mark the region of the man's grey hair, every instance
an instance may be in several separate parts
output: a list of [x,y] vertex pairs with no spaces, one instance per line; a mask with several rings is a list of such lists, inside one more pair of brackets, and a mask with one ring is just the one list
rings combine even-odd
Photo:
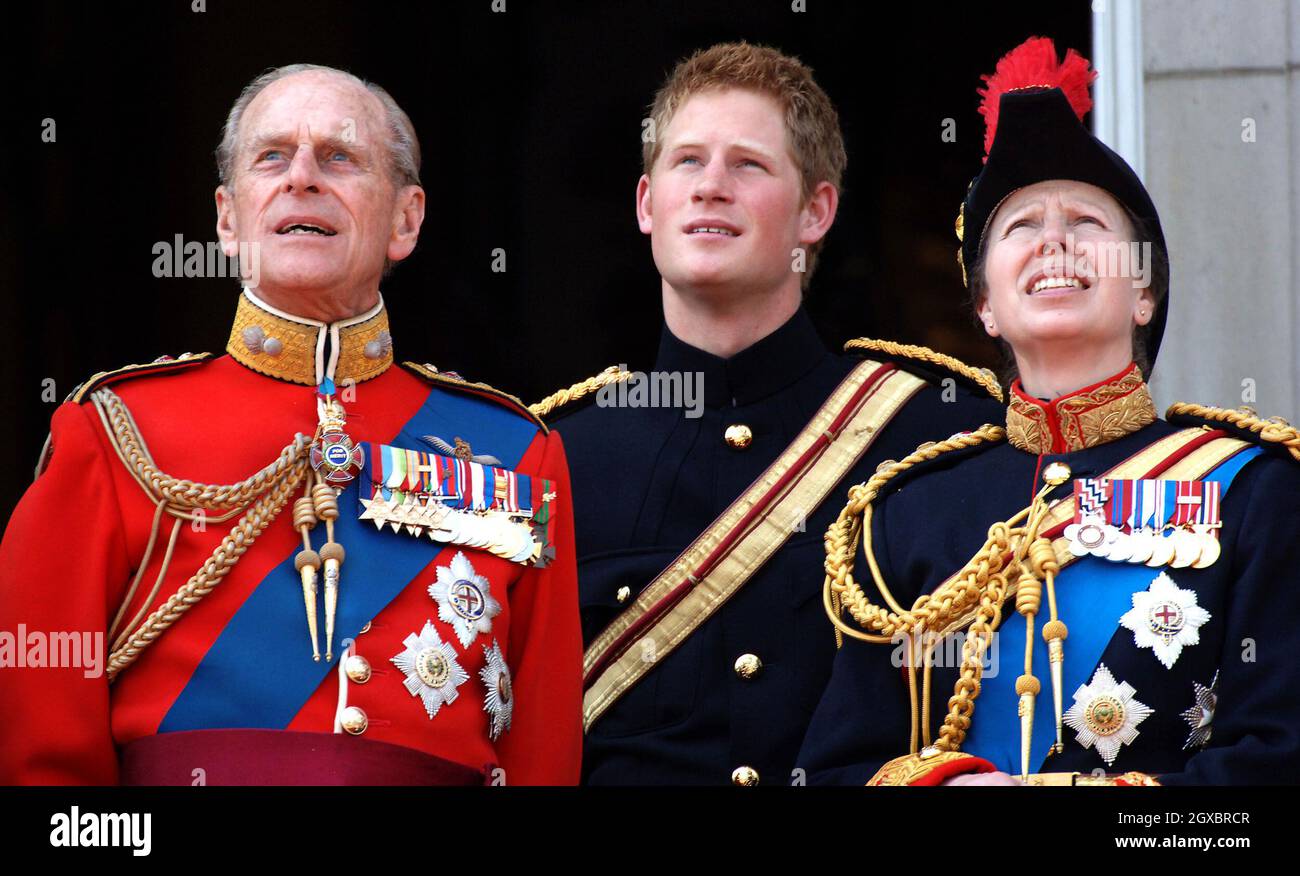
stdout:
[[420,148],[417,136],[409,117],[384,88],[340,69],[315,64],[292,64],[268,70],[251,81],[242,91],[232,106],[225,123],[221,141],[216,152],[217,167],[221,183],[229,189],[233,186],[235,160],[239,144],[239,131],[243,115],[248,106],[266,87],[279,80],[302,72],[319,71],[334,74],[347,78],[376,96],[384,107],[390,175],[396,186],[420,185],[419,173],[421,164]]

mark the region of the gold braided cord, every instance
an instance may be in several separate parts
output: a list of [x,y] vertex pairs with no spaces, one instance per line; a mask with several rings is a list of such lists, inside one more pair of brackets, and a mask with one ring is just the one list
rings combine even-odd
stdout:
[[220,523],[234,515],[229,510],[238,510],[266,491],[270,484],[282,478],[298,459],[304,458],[312,438],[299,433],[274,462],[243,481],[227,485],[206,484],[173,477],[159,470],[155,464],[128,408],[111,390],[104,388],[93,394],[92,399],[112,439],[115,450],[141,486],[154,501],[165,500],[173,507],[186,509],[227,510],[227,514],[214,520]]
[[545,417],[555,409],[583,397],[608,385],[626,381],[632,376],[632,372],[624,370],[615,365],[607,368],[598,374],[576,383],[565,389],[561,389],[541,400],[528,406],[529,410],[538,417]]
[[257,500],[225,537],[202,567],[175,593],[137,628],[122,645],[110,654],[106,674],[110,682],[178,619],[212,590],[234,566],[262,532],[276,517],[307,472],[308,466],[305,459],[296,464],[289,477],[275,485],[268,493]]
[[[274,518],[309,473],[307,454],[312,438],[299,432],[273,463],[241,482],[225,485],[206,484],[168,476],[157,467],[125,403],[110,390],[104,387],[91,396],[115,452],[157,508],[144,558],[109,631],[111,650],[106,674],[111,681],[137,658],[141,652],[223,579]],[[199,570],[161,606],[136,626],[159,590],[170,565],[180,523],[185,520],[221,523],[241,512],[245,512]],[[126,610],[134,596],[157,541],[159,525],[164,511],[176,520],[153,588],[125,630],[135,629],[114,638]],[[204,513],[209,510],[225,512],[211,518]]]
[[1188,416],[1215,422],[1225,423],[1258,436],[1261,441],[1282,445],[1293,458],[1300,461],[1300,428],[1291,425],[1282,417],[1260,418],[1252,409],[1244,408],[1235,410],[1204,406],[1192,403],[1174,403],[1167,409],[1166,418],[1171,419],[1176,416]]
[[866,338],[857,338],[846,343],[844,347],[845,351],[860,350],[875,352],[912,359],[938,366],[965,377],[980,386],[991,396],[1000,402],[1004,402],[1005,398],[1001,387],[993,374],[987,369],[980,369],[966,364],[955,358],[923,346],[902,344],[886,340]]
[[[985,544],[954,577],[931,593],[921,595],[908,610],[899,607],[880,573],[872,547],[872,505],[882,487],[901,472],[949,452],[1005,439],[1005,429],[988,424],[975,431],[921,447],[900,462],[886,463],[866,483],[850,488],[848,504],[827,530],[823,603],[831,623],[843,634],[866,642],[887,643],[922,641],[974,612],[966,625],[960,673],[935,747],[943,751],[958,751],[970,724],[981,681],[983,656],[1002,618],[1002,604],[1017,589],[1010,585],[1028,576],[1043,581],[1058,570],[1050,542],[1039,533],[1050,509],[1044,499],[1055,484],[1046,484],[1030,505],[1009,520],[991,525]],[[860,538],[874,582],[888,607],[873,604],[855,580],[852,571]],[[912,692],[912,749],[915,753],[920,723],[928,745],[928,707],[921,716]],[[931,641],[922,651],[925,673],[922,702],[928,704],[931,657],[935,646]],[[833,608],[835,600],[866,633],[848,626]],[[913,687],[914,661],[909,659],[909,688]]]

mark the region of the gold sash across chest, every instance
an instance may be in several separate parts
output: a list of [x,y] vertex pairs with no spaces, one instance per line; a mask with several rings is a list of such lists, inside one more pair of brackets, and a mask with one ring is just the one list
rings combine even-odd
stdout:
[[774,463],[696,539],[591,643],[584,656],[584,728],[588,730],[596,720],[739,590],[804,522],[871,446],[878,433],[927,382],[888,364],[867,360],[855,367]]

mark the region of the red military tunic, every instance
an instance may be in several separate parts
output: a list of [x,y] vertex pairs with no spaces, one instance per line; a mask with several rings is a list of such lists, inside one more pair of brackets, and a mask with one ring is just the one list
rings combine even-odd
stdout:
[[[318,422],[316,381],[331,371],[346,411],[346,431],[354,441],[422,450],[421,436],[470,441],[473,453],[496,455],[505,467],[550,483],[552,562],[542,567],[520,564],[466,544],[443,544],[364,524],[345,540],[333,663],[313,662],[294,555],[304,546],[291,518],[299,488],[223,579],[110,682],[104,673],[109,629],[145,554],[157,506],[123,463],[87,387],[54,413],[49,461],[17,507],[0,548],[0,630],[12,633],[8,663],[0,642],[0,696],[7,716],[0,728],[0,783],[106,784],[121,781],[120,750],[134,742],[169,733],[251,728],[324,734],[336,761],[351,743],[382,759],[386,743],[458,764],[509,784],[576,783],[580,759],[580,645],[568,475],[562,443],[513,400],[484,386],[394,367],[383,307],[334,327],[288,317],[244,293],[226,356],[169,363],[99,378],[123,399],[159,471],[208,485],[238,483],[273,462],[297,432],[311,436]],[[394,659],[429,622],[466,676],[431,718]],[[464,645],[428,590],[462,553],[500,608]],[[165,577],[147,608],[152,612],[197,572],[239,517],[223,522],[181,521]],[[80,667],[32,665],[59,662],[53,646],[42,661],[33,644],[68,632],[104,633],[97,673],[84,654]],[[172,532],[173,518],[163,513],[155,547],[122,623],[134,619],[153,586]],[[508,666],[494,711],[489,708],[485,665],[495,644]],[[267,776],[270,781],[384,781],[362,768],[333,775]],[[194,758],[222,766],[220,734],[199,733]],[[339,496],[340,517],[356,519],[360,511],[354,489]],[[190,781],[150,771],[146,748],[144,781]],[[258,781],[235,767],[213,770],[242,782]],[[391,559],[400,555],[411,572],[394,580]],[[325,525],[311,531],[313,549],[322,549]],[[356,614],[367,600],[375,612]]]

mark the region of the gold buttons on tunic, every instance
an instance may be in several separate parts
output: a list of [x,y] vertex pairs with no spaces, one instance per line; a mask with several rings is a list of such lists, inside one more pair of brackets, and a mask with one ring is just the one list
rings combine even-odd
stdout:
[[350,681],[359,684],[364,684],[371,678],[371,667],[367,659],[360,655],[353,655],[347,657],[344,666],[344,671]]
[[616,597],[617,601],[621,604],[626,602],[630,598],[631,592],[630,587],[626,586],[622,586],[617,590]]
[[360,707],[350,706],[343,710],[340,720],[343,729],[350,735],[359,735],[365,732],[368,726],[368,716]]
[[753,678],[759,673],[762,668],[762,661],[757,655],[750,653],[746,653],[737,658],[734,665],[734,670],[737,676],[743,679],[748,680]]
[[1054,462],[1047,465],[1042,472],[1042,476],[1044,483],[1049,483],[1055,485],[1059,485],[1070,479],[1072,473],[1070,467],[1062,462]]
[[759,775],[757,771],[749,766],[740,766],[733,771],[731,778],[734,785],[749,787],[756,786],[759,782]]
[[742,450],[747,448],[751,444],[753,437],[752,429],[744,424],[734,424],[727,427],[724,433],[724,439],[727,444],[734,449]]

